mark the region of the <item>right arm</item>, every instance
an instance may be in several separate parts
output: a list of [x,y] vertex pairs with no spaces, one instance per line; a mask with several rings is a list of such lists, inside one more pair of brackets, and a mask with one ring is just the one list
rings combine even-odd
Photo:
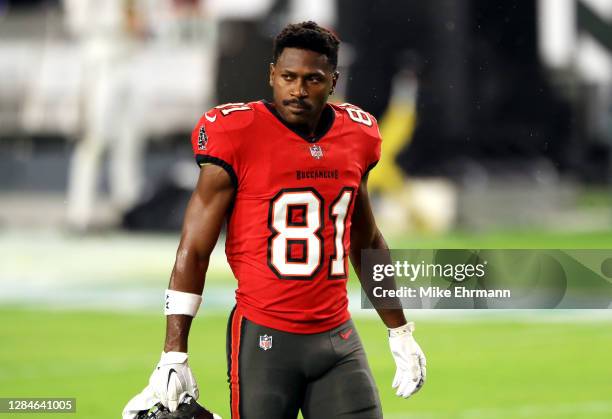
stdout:
[[[181,238],[168,289],[201,295],[203,291],[206,272],[208,268],[210,256],[219,236],[222,226],[235,194],[235,189],[227,172],[219,166],[210,164],[202,166],[197,184],[187,207],[184,219]],[[187,343],[192,316],[172,314],[167,316],[164,352],[187,352]]]
[[[181,239],[169,285],[170,290],[199,295],[203,292],[205,275],[209,262],[210,255],[218,239],[222,226],[235,194],[235,189],[228,174],[223,168],[210,164],[202,166],[197,184],[188,205],[184,220]],[[160,361],[154,370],[145,389],[131,399],[123,409],[123,419],[134,419],[160,403],[173,412],[186,395],[191,395],[195,400],[200,396],[195,379],[187,363],[187,340],[193,316],[180,314],[171,314],[167,316],[167,323],[164,350]]]

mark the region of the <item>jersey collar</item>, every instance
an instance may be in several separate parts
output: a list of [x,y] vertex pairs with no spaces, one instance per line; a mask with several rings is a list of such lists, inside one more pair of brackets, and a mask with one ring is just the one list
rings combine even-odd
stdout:
[[322,112],[321,117],[315,131],[315,135],[311,136],[303,132],[288,124],[280,115],[271,102],[264,100],[263,103],[266,109],[286,127],[301,138],[310,143],[314,143],[320,140],[323,136],[329,132],[333,125],[335,120],[335,113],[332,107],[328,104],[326,104]]

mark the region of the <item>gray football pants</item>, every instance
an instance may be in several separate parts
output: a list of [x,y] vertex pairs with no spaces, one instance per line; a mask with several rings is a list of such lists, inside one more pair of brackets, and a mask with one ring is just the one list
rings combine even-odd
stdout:
[[313,334],[293,334],[258,325],[245,318],[234,309],[229,317],[227,339],[228,373],[230,385],[230,400],[232,419],[296,419],[300,409],[305,419],[382,419],[382,411],[378,393],[362,345],[352,319],[329,331]]

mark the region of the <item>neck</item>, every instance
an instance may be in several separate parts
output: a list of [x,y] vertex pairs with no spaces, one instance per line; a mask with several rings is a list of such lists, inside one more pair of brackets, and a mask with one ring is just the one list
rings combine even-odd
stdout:
[[299,125],[295,126],[295,129],[305,133],[306,135],[310,137],[314,136],[317,130],[321,117],[323,110],[326,107],[323,107],[323,109],[310,121],[304,124]]
[[318,114],[309,121],[299,124],[292,124],[282,117],[282,115],[276,109],[273,103],[271,102],[264,101],[265,106],[287,127],[301,137],[307,140],[317,139],[326,133],[331,127],[335,118],[334,117],[334,113],[328,105],[326,104]]

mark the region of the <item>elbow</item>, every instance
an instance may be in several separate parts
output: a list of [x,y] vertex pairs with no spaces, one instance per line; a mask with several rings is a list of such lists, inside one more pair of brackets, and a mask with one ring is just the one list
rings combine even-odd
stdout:
[[194,265],[200,267],[207,266],[209,261],[211,252],[207,249],[198,248],[197,246],[189,245],[181,243],[181,244],[177,250],[175,264],[175,269],[184,270]]
[[191,293],[201,294],[203,289],[205,274],[208,267],[208,263],[210,256],[210,252],[204,252],[194,247],[181,244],[177,250],[176,257],[170,280],[169,288]]
[[374,249],[379,248],[379,245],[382,239],[382,236],[380,232],[377,228],[374,228],[371,233],[367,238],[367,240],[363,248],[370,249]]
[[368,241],[369,243],[368,248],[375,248],[377,243],[379,242],[381,235],[378,229],[376,228],[375,228],[370,236]]
[[355,245],[355,249],[358,253],[363,249],[377,249],[385,247],[385,241],[380,231],[376,227],[368,234],[360,235],[356,235],[353,241],[353,237],[351,237],[351,243]]
[[360,253],[362,249],[367,249],[376,248],[382,237],[378,229],[374,229],[368,234],[363,234],[363,232],[352,232],[350,239],[351,247],[351,257],[360,257]]

